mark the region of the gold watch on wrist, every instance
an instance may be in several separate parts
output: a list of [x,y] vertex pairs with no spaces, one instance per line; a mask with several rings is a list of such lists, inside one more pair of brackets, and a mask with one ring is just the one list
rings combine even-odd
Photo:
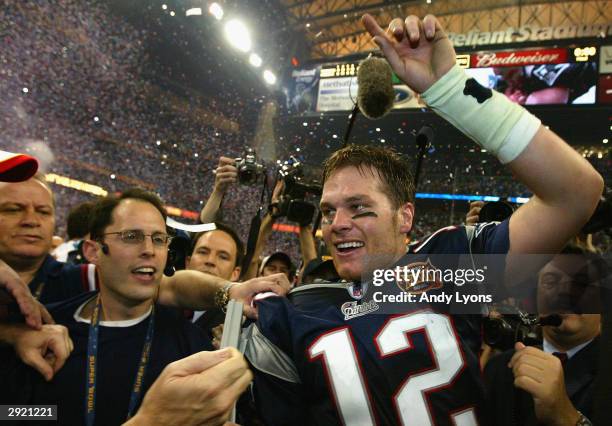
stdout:
[[216,307],[220,309],[224,312],[226,312],[227,304],[229,303],[230,299],[229,291],[236,283],[229,282],[222,287],[216,290],[214,297],[214,303]]

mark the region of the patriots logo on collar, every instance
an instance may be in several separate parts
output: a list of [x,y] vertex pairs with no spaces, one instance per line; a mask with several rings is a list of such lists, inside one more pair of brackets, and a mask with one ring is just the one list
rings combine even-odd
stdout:
[[468,95],[473,96],[480,104],[484,102],[488,99],[492,97],[492,90],[484,87],[477,82],[474,78],[471,78],[466,81],[464,91],[463,89],[463,94],[467,96]]

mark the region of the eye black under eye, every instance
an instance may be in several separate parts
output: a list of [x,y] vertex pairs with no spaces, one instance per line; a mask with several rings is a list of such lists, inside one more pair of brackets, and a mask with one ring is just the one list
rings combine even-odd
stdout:
[[354,215],[352,218],[353,219],[361,218],[366,217],[377,217],[379,216],[375,213],[370,211],[366,211],[366,212],[359,213]]

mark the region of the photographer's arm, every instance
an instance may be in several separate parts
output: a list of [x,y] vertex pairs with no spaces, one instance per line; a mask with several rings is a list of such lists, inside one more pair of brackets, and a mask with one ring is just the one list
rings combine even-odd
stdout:
[[257,272],[260,257],[262,253],[266,243],[272,231],[274,220],[271,213],[267,213],[262,220],[256,244],[251,261],[245,274],[243,277],[244,280],[248,280],[257,276]]
[[300,276],[305,267],[310,261],[314,260],[317,256],[316,247],[311,225],[304,226],[300,226],[299,235],[300,248],[302,260],[302,266],[300,272]]
[[276,182],[272,195],[269,210],[262,220],[254,252],[251,258],[251,261],[245,274],[242,279],[248,280],[257,276],[259,260],[268,239],[272,232],[272,227],[275,221],[274,216],[278,213],[277,206],[281,195],[284,189],[285,185],[282,179]]
[[218,167],[214,170],[215,176],[215,184],[212,192],[200,214],[200,221],[203,223],[209,223],[214,222],[220,208],[224,196],[229,186],[237,181],[238,175],[236,167],[234,166],[235,160],[233,159],[221,156],[219,160]]

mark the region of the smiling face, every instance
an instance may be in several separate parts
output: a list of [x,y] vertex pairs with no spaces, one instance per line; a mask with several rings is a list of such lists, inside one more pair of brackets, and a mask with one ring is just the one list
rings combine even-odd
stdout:
[[16,183],[6,183],[0,184],[0,259],[4,260],[11,265],[19,265],[25,262],[41,262],[45,258],[51,247],[53,232],[55,225],[54,207],[51,192],[44,184],[33,178],[24,182]]
[[406,253],[405,235],[411,229],[414,210],[411,203],[406,203],[398,208],[394,208],[391,201],[383,190],[380,176],[371,168],[359,169],[351,165],[337,170],[326,179],[321,200],[323,238],[333,258],[334,265],[341,278],[349,280],[361,280],[362,275],[375,269],[389,266]]

